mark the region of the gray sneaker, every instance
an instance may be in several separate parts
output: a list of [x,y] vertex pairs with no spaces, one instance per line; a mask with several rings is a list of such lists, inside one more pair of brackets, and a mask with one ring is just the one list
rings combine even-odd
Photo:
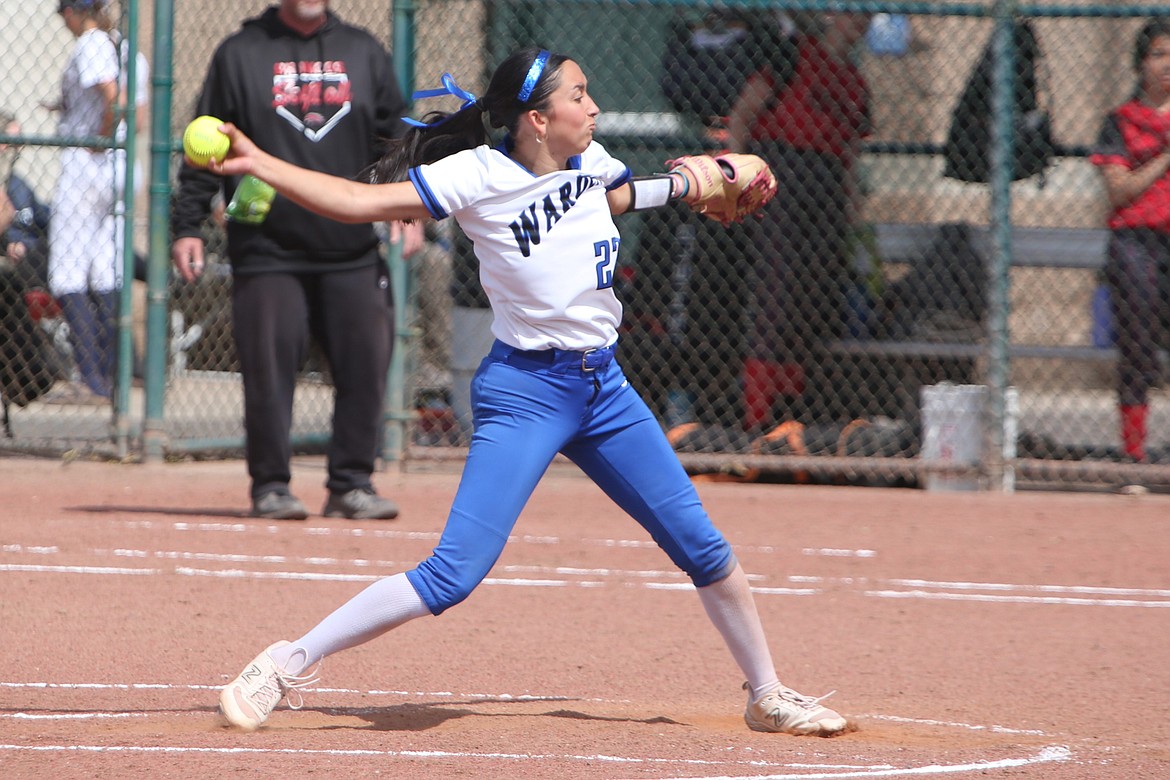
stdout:
[[279,520],[305,520],[308,516],[308,510],[300,500],[288,493],[270,492],[254,499],[251,514],[254,517]]
[[331,493],[323,509],[323,515],[328,518],[344,517],[350,519],[395,519],[398,515],[399,509],[393,501],[379,496],[370,488],[357,488],[344,493]]

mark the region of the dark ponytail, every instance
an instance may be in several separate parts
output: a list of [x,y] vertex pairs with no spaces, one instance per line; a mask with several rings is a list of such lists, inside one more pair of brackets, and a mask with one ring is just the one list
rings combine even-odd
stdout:
[[387,142],[385,154],[373,167],[369,180],[373,183],[404,181],[410,168],[433,162],[460,151],[475,148],[488,142],[489,136],[484,124],[484,113],[477,103],[452,113],[433,111],[424,117],[425,127],[412,127],[401,137]]
[[[415,93],[414,98],[451,94],[466,99],[462,107],[453,113],[435,111],[428,114],[400,138],[388,142],[385,154],[373,168],[369,180],[374,183],[379,183],[405,180],[410,167],[431,163],[458,152],[487,144],[490,138],[485,122],[493,129],[501,128],[514,135],[520,117],[528,110],[547,110],[550,95],[558,85],[561,65],[570,58],[537,47],[531,47],[516,52],[505,59],[493,72],[486,94],[478,99],[458,88],[447,73],[443,78],[444,88]],[[526,90],[526,99],[520,100]]]

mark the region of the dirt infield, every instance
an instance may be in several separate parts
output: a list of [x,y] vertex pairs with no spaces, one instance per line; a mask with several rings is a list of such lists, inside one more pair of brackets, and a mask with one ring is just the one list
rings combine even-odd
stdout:
[[[278,710],[263,730],[244,735],[217,724],[216,691],[268,642],[296,636],[369,582],[412,565],[433,547],[458,481],[456,473],[382,473],[375,483],[404,508],[395,522],[324,520],[279,523],[246,518],[244,466],[237,462],[137,465],[0,459],[0,778],[202,777],[257,770],[263,776],[481,778],[823,778],[962,777],[1071,780],[1169,777],[1170,497],[1028,492],[1007,496],[885,489],[700,484],[700,492],[752,578],[782,680],[811,695],[836,690],[829,703],[855,720],[860,730],[831,740],[755,734],[743,726],[741,678],[689,586],[638,527],[570,467],[556,467],[540,486],[492,576],[463,606],[325,660],[324,677],[300,711]],[[324,503],[322,462],[308,457],[295,462],[294,488],[312,509]]]

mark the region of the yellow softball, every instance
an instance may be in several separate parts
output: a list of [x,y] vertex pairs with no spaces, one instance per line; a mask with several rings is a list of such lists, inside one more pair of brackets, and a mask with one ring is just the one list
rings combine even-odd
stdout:
[[230,147],[230,138],[218,129],[223,122],[216,117],[204,115],[198,117],[188,124],[183,135],[183,146],[186,157],[194,164],[204,168],[212,158],[222,162],[226,156]]

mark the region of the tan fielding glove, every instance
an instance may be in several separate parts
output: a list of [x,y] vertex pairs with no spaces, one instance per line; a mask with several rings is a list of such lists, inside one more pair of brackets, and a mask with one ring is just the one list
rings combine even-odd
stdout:
[[667,171],[674,172],[686,169],[696,181],[697,194],[693,200],[687,199],[695,211],[726,225],[757,213],[776,194],[777,182],[767,164],[757,155],[729,153],[717,156],[703,155],[684,156],[666,163]]

